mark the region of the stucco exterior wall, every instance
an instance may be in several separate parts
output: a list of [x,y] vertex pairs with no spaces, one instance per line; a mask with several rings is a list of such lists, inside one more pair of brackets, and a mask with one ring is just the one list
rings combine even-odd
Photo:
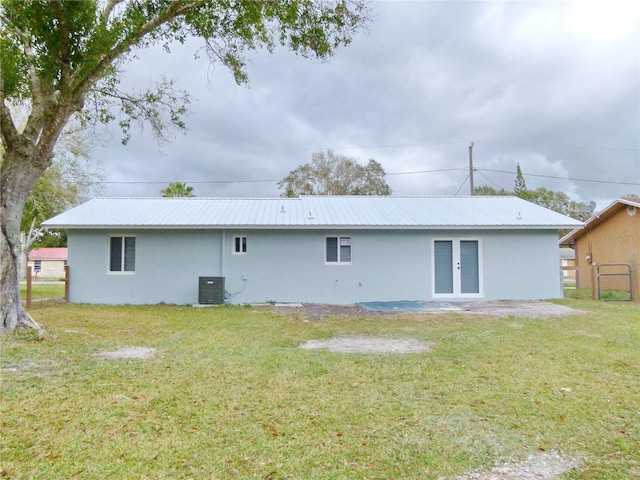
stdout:
[[[124,304],[150,304],[159,303],[194,304],[198,302],[198,277],[203,276],[224,276],[229,303],[296,302],[346,304],[368,301],[429,300],[433,298],[433,239],[462,238],[479,239],[481,266],[481,295],[447,297],[449,301],[559,298],[562,293],[557,251],[557,231],[441,231],[407,230],[347,230],[199,230],[69,231],[70,301],[81,303]],[[113,273],[108,271],[109,235],[136,235],[135,272]],[[325,240],[327,236],[351,236],[351,264],[326,264],[325,259]],[[247,237],[247,253],[234,254],[235,236]]]
[[[158,303],[185,304],[197,303],[198,276],[210,276],[212,272],[220,271],[221,253],[220,231],[209,230],[193,231],[173,231],[135,230],[131,231],[70,231],[68,237],[70,277],[69,301],[77,303],[116,304],[154,304]],[[126,235],[136,236],[135,273],[109,273],[109,239],[111,235]]]
[[[640,250],[640,212],[636,212],[635,215],[629,215],[626,208],[622,208],[609,218],[596,225],[586,227],[584,233],[576,239],[575,247],[576,255],[576,263],[579,268],[577,275],[577,288],[592,289],[593,275],[590,267],[605,264],[627,264],[631,266],[633,271],[633,284],[635,288],[635,299],[638,299],[640,275],[638,275]],[[601,282],[604,289],[621,290],[628,289],[628,279],[621,277],[608,277]],[[624,268],[615,271],[623,272]],[[607,270],[613,272],[612,268]]]

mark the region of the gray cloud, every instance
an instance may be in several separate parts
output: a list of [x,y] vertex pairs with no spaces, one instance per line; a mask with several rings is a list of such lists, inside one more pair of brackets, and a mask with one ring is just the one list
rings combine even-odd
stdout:
[[[136,133],[128,146],[121,146],[116,131],[94,152],[109,170],[109,182],[140,182],[131,184],[107,183],[106,195],[157,195],[165,185],[144,182],[191,181],[198,196],[278,196],[275,182],[251,182],[280,179],[296,166],[309,161],[313,151],[329,148],[364,160],[374,158],[383,164],[395,195],[468,194],[468,144],[474,142],[475,183],[512,189],[516,164],[520,162],[529,188],[545,187],[566,192],[576,201],[597,200],[600,208],[619,195],[640,192],[640,72],[638,7],[624,3],[556,2],[383,2],[371,4],[374,18],[369,35],[362,35],[326,63],[304,60],[280,48],[272,56],[263,51],[252,53],[249,69],[251,88],[238,87],[224,68],[209,65],[206,58],[194,59],[195,41],[175,48],[170,55],[155,49],[138,53],[139,59],[127,65],[125,85],[142,86],[163,75],[173,78],[195,98],[187,121],[190,131],[159,148],[147,129]],[[583,182],[569,179],[590,179],[598,182]],[[426,171],[433,173],[399,174]]]

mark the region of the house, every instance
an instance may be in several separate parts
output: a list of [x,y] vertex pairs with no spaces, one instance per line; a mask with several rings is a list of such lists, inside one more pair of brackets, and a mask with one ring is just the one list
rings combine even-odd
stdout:
[[37,277],[58,278],[64,278],[65,274],[65,265],[67,264],[68,250],[66,247],[51,248],[50,247],[32,249],[29,253],[28,258],[28,266],[32,268],[33,275]]
[[508,299],[539,299],[561,297],[563,293],[558,263],[558,229],[579,227],[581,222],[515,197],[435,197],[312,196],[296,198],[96,198],[43,223],[47,227],[68,230],[71,302],[110,304],[151,304],[163,302],[172,304],[291,302],[346,304],[369,301],[424,300],[466,301]]
[[575,252],[572,248],[568,247],[560,247],[559,250],[560,265],[562,269],[562,274],[565,285],[575,286]]
[[629,291],[631,280],[633,288],[633,299],[638,299],[640,276],[638,272],[640,248],[640,199],[622,198],[616,200],[586,222],[583,227],[576,228],[560,240],[561,245],[574,247],[577,272],[576,287],[582,289],[593,289],[600,272],[601,288],[607,290]]

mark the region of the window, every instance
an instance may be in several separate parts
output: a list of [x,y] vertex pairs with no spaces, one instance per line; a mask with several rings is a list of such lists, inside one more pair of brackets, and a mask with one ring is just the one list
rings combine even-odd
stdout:
[[135,237],[119,236],[115,236],[110,238],[110,261],[109,272],[135,272]]
[[233,254],[246,254],[247,250],[247,237],[236,236],[234,239],[234,247]]
[[327,237],[326,240],[325,259],[325,263],[336,264],[351,264],[351,237]]
[[41,272],[42,268],[42,261],[40,260],[34,260],[34,271],[37,273]]

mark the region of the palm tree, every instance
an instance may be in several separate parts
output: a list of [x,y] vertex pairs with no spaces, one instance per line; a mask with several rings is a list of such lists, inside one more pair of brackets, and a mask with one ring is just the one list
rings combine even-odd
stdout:
[[169,186],[161,191],[163,197],[194,197],[193,191],[193,187],[189,186],[185,183],[175,182],[171,182]]

